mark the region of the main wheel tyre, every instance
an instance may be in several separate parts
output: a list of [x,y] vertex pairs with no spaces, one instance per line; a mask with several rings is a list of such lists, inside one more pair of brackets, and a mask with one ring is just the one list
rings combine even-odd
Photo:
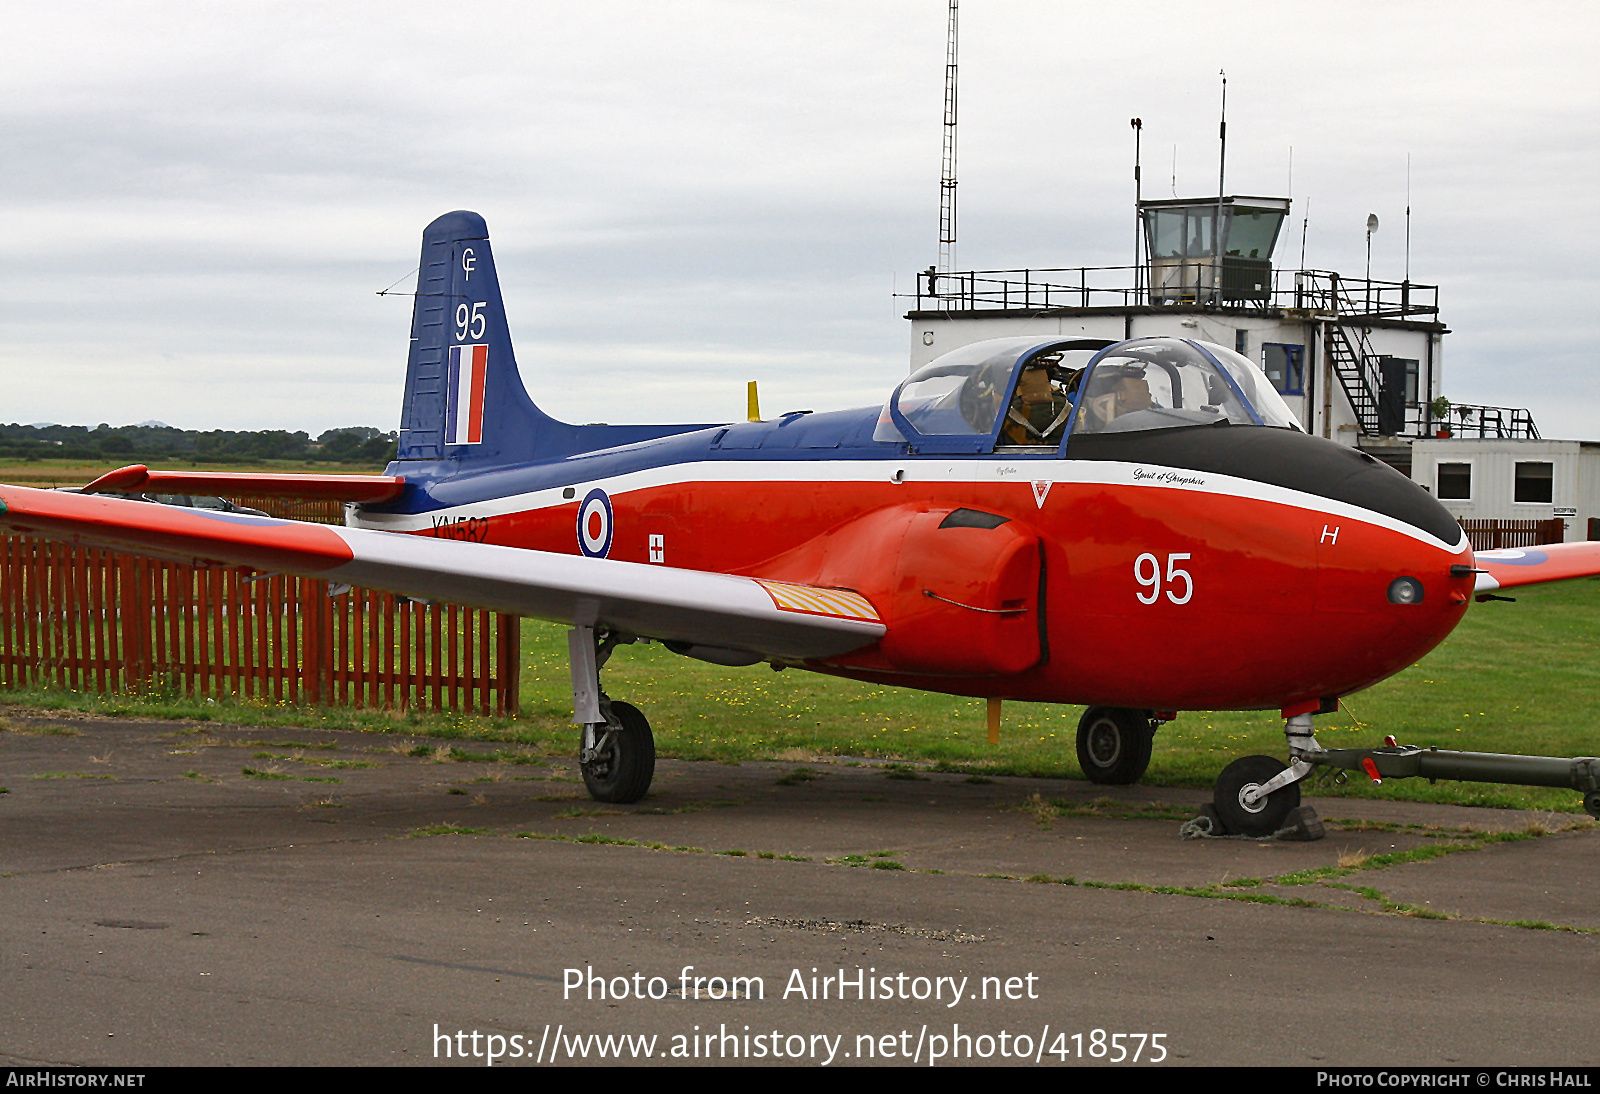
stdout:
[[1219,776],[1214,788],[1213,807],[1229,832],[1256,837],[1272,835],[1283,826],[1289,813],[1300,804],[1301,797],[1299,783],[1292,783],[1273,792],[1268,797],[1246,804],[1245,792],[1264,783],[1285,769],[1286,765],[1273,757],[1259,755],[1241,758],[1228,765]]
[[1079,721],[1076,746],[1079,763],[1088,779],[1098,784],[1125,785],[1134,783],[1143,775],[1151,758],[1153,731],[1150,719],[1144,711],[1125,708],[1090,707]]
[[655,759],[653,736],[647,719],[637,708],[625,702],[610,701],[610,712],[620,726],[592,761],[582,765],[583,780],[594,800],[610,803],[632,803],[644,797],[652,781]]

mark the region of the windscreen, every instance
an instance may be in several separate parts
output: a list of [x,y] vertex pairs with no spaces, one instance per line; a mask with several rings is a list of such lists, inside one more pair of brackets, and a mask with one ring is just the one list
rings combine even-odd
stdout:
[[1212,356],[1226,371],[1265,425],[1302,430],[1300,422],[1256,363],[1234,351],[1213,343],[1199,342],[1199,346]]

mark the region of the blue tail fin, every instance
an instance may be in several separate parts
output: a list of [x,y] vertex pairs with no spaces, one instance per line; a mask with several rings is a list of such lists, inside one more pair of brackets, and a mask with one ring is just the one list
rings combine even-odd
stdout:
[[413,317],[398,453],[400,461],[449,461],[455,473],[528,462],[568,454],[575,439],[573,427],[546,416],[527,395],[516,364],[485,221],[476,213],[458,210],[437,218],[424,230]]

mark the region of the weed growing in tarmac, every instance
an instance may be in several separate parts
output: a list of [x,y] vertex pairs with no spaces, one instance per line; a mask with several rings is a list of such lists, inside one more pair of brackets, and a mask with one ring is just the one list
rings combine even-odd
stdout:
[[0,733],[14,733],[22,735],[41,736],[62,736],[73,737],[82,735],[82,731],[72,727],[56,724],[38,725],[0,720]]
[[413,830],[409,835],[413,837],[441,836],[450,835],[483,835],[490,833],[490,828],[486,826],[480,827],[471,827],[445,822],[424,826]]
[[822,772],[809,767],[800,767],[781,777],[776,780],[777,785],[796,785],[822,777]]
[[735,807],[742,803],[729,800],[709,800],[707,801],[692,801],[673,807],[646,807],[633,810],[634,814],[653,815],[676,815],[693,813],[709,809]]
[[1158,801],[1151,801],[1143,804],[1123,802],[1107,797],[1101,797],[1088,802],[1077,802],[1060,799],[1045,799],[1040,793],[1035,793],[1015,807],[1030,815],[1040,827],[1049,829],[1059,817],[1141,820],[1186,820],[1194,814],[1194,807]]

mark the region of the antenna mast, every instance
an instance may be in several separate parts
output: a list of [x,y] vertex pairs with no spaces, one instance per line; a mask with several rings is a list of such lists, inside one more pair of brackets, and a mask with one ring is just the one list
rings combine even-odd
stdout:
[[1134,176],[1136,193],[1135,214],[1134,289],[1136,301],[1142,287],[1143,262],[1142,195],[1141,163],[1142,118],[1130,118],[1130,125],[1135,135],[1135,153]]
[[1411,233],[1411,156],[1408,152],[1406,165],[1405,250],[1404,280],[1409,283],[1409,264]]
[[1221,81],[1221,105],[1219,127],[1219,181],[1216,214],[1213,230],[1213,245],[1214,261],[1212,290],[1213,300],[1221,300],[1224,225],[1223,216],[1223,198],[1225,183],[1226,145],[1226,95],[1227,83],[1225,70],[1218,70]]
[[956,209],[957,110],[958,0],[949,0],[944,107],[944,128],[941,170],[940,237],[938,273],[946,278],[953,273],[956,257],[957,222]]

